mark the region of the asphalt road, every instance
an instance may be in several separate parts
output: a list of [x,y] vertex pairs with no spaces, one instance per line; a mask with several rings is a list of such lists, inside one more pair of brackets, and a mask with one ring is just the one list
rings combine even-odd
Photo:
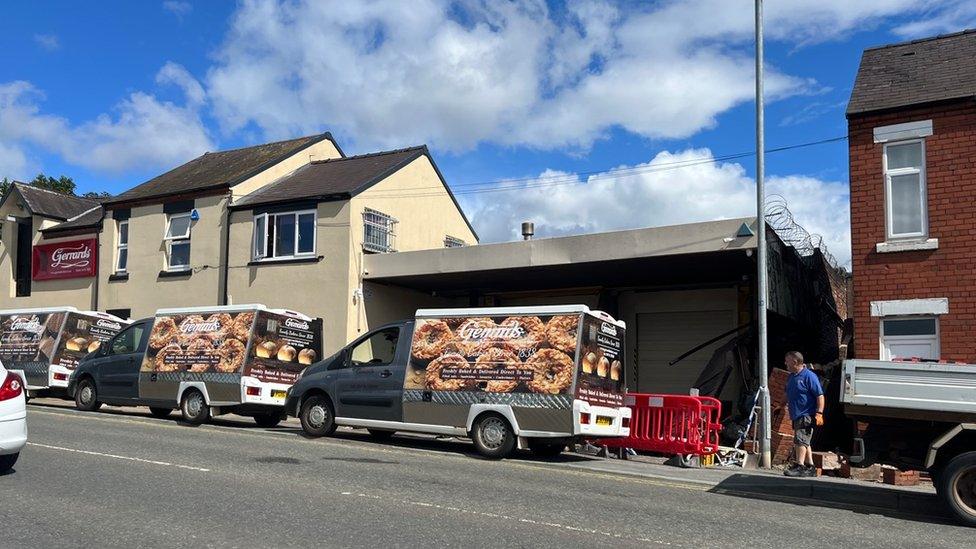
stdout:
[[704,486],[664,480],[630,478],[566,467],[577,457],[569,455],[554,463],[537,461],[526,455],[498,462],[477,459],[468,443],[396,437],[383,445],[350,430],[328,439],[303,439],[293,422],[274,429],[260,429],[244,418],[194,428],[139,412],[80,413],[71,409],[31,404],[29,411],[30,441],[13,473],[0,477],[0,547],[309,547],[462,546],[521,547],[589,545],[699,547],[737,546],[764,547],[802,546],[823,547],[960,547],[972,544],[973,530],[948,524],[883,516],[848,510],[711,493]]

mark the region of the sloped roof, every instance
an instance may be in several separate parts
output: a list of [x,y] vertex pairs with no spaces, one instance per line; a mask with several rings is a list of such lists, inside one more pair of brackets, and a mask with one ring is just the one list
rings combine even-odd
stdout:
[[326,132],[321,134],[224,151],[206,153],[190,161],[106,201],[107,206],[175,195],[216,189],[227,188],[243,181],[306,148],[326,139],[334,142],[330,133]]
[[345,198],[354,195],[390,175],[413,160],[427,153],[425,146],[408,148],[367,154],[337,159],[314,161],[243,197],[233,204],[235,208],[248,208],[259,205],[300,200]]
[[976,97],[976,30],[967,30],[962,32],[868,49],[863,52],[859,69],[847,110],[848,116],[874,111],[947,100]]
[[33,214],[60,220],[66,220],[99,205],[98,200],[68,195],[40,188],[21,182],[13,182],[6,196],[2,197],[4,202],[11,194],[15,188],[23,198],[29,210]]
[[467,218],[443,177],[425,145],[406,148],[312,162],[239,199],[232,205],[230,209],[247,209],[271,204],[301,201],[322,201],[347,199],[364,191],[393,174],[419,157],[426,156],[448,194],[470,230],[477,237],[477,233]]
[[58,233],[72,231],[78,231],[86,229],[96,229],[100,228],[104,217],[104,209],[100,204],[90,209],[69,219],[64,222],[54,226],[43,229],[40,231],[48,236],[54,235]]

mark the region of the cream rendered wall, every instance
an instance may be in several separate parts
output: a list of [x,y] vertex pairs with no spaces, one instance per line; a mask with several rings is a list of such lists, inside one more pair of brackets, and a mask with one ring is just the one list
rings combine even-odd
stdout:
[[16,284],[14,278],[14,272],[16,257],[16,244],[17,224],[13,222],[7,222],[7,216],[22,218],[30,214],[26,209],[20,206],[21,198],[18,192],[8,197],[0,209],[0,223],[2,234],[0,238],[0,308],[8,308],[19,307],[19,303],[22,299],[15,298],[16,290]]
[[159,274],[165,267],[165,240],[166,217],[162,203],[131,208],[127,269],[130,277],[126,280],[109,281],[109,276],[113,274],[116,260],[115,246],[118,238],[117,223],[107,215],[101,237],[99,275],[99,310],[129,308],[134,319],[153,315],[158,308],[216,305],[221,301],[220,275],[223,252],[222,236],[227,200],[227,196],[212,196],[194,199],[194,206],[201,218],[191,224],[191,241],[190,264],[194,272],[188,277],[160,278]]
[[[368,190],[351,199],[350,230],[351,248],[353,257],[349,264],[349,279],[354,282],[349,292],[360,286],[362,279],[363,210],[367,207],[392,216],[399,221],[396,227],[396,250],[401,251],[440,248],[444,246],[444,236],[449,235],[462,239],[469,245],[478,243],[474,234],[468,227],[461,213],[444,187],[428,157],[424,155],[419,157]],[[383,323],[399,316],[403,308],[393,305],[390,313],[370,312],[370,297],[349,309],[347,339],[351,340],[374,326],[372,320],[381,319]],[[381,306],[382,299],[373,298],[373,306]]]
[[342,157],[332,140],[324,139],[323,140],[305,149],[300,151],[269,168],[234,186],[232,190],[234,200],[246,195],[291,172],[315,160],[324,160]]
[[[0,296],[0,309],[71,306],[83,310],[94,309],[94,277],[43,281],[31,281],[31,296],[16,297],[16,286],[13,275],[16,256],[16,223],[3,222],[2,249],[0,253],[0,277],[2,277],[4,290]],[[94,237],[94,233],[61,238],[44,239],[40,230],[56,225],[59,221],[35,215],[32,216],[33,244],[48,244],[89,238]],[[5,219],[7,215],[23,216],[25,212],[14,204],[13,200],[8,200],[0,212],[0,219]]]
[[232,213],[230,228],[230,252],[228,275],[228,298],[230,303],[262,303],[270,307],[292,309],[323,320],[323,351],[327,357],[347,342],[347,312],[352,302],[352,292],[349,277],[350,252],[349,225],[350,209],[348,201],[318,203],[317,207],[316,256],[322,256],[322,260],[312,263],[276,263],[272,261],[250,265],[252,258],[253,212],[249,210],[236,211]]

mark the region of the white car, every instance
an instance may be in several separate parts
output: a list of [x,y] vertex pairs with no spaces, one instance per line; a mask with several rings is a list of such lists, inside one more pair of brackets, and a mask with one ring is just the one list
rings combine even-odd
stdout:
[[26,445],[27,437],[26,414],[26,399],[23,381],[19,375],[9,372],[0,363],[0,474],[5,473],[11,469],[16,462],[22,448]]

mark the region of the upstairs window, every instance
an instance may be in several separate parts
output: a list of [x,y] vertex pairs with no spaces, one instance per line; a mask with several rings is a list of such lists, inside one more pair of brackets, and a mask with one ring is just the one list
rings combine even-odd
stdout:
[[167,245],[167,269],[171,271],[190,270],[190,229],[191,224],[190,213],[169,214],[164,239]]
[[398,221],[393,217],[378,211],[366,207],[363,212],[364,230],[363,247],[366,252],[382,253],[395,252],[395,238],[396,234],[395,229]]
[[938,319],[933,316],[915,316],[917,317],[885,318],[881,320],[881,360],[906,359],[916,358],[921,359],[936,360],[940,359],[940,341],[938,327]]
[[892,240],[925,238],[928,231],[925,168],[925,154],[924,139],[887,143],[884,147],[884,165],[887,238]]
[[128,220],[118,221],[118,237],[116,255],[116,262],[115,271],[118,273],[124,273],[127,269],[127,262],[128,242],[129,236],[128,234],[129,224]]
[[446,235],[444,241],[444,246],[447,248],[455,248],[467,246],[466,245],[465,241],[459,238],[448,235]]
[[254,217],[253,258],[259,260],[292,259],[315,256],[316,225],[316,219],[317,215],[315,210],[259,214]]

